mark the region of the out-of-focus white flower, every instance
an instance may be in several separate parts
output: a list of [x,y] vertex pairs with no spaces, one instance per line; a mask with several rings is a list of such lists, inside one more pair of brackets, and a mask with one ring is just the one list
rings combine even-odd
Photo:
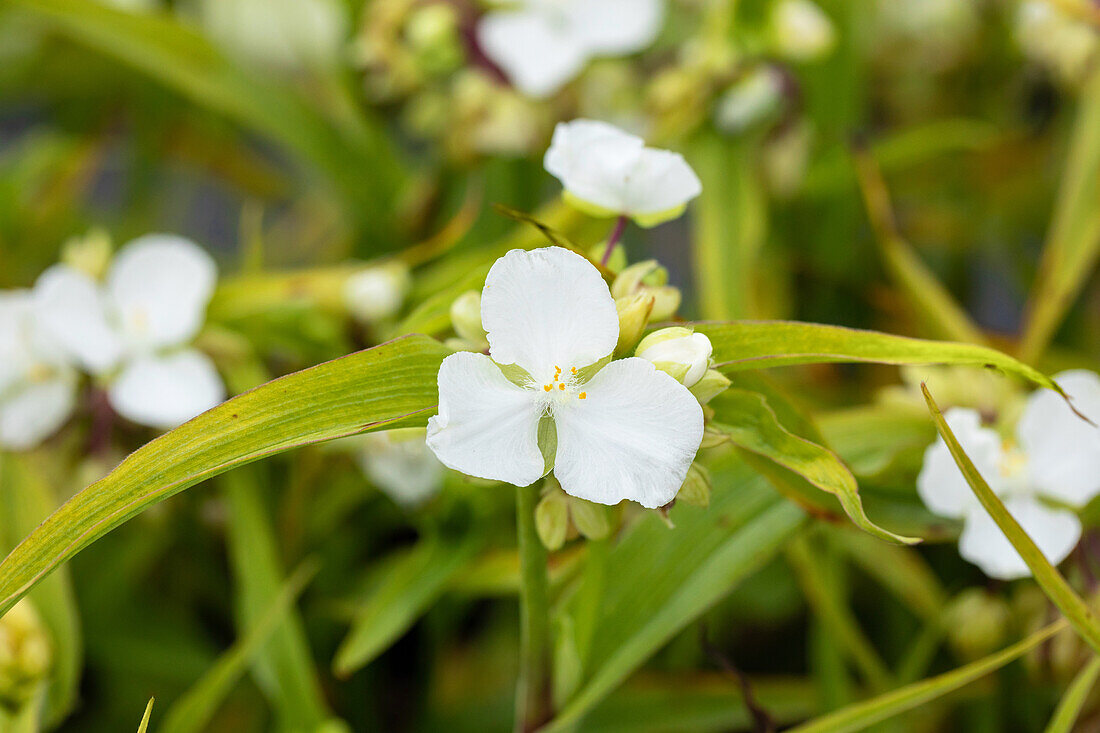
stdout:
[[[642,358],[630,358],[605,363],[617,344],[619,327],[615,304],[599,272],[584,258],[564,248],[550,247],[531,251],[513,250],[497,261],[488,274],[482,296],[482,319],[490,346],[490,356],[463,352],[446,357],[438,373],[439,413],[429,420],[427,444],[445,465],[467,474],[525,487],[547,474],[551,458],[555,475],[567,494],[598,503],[615,504],[627,498],[652,509],[672,501],[682,484],[703,436],[702,408],[686,388]],[[556,431],[556,440],[544,435],[540,443],[540,422],[550,417]]]
[[635,352],[636,356],[652,362],[658,370],[667,373],[686,387],[691,388],[701,379],[708,369],[712,350],[711,342],[705,335],[684,327],[671,327],[655,331],[641,340]]
[[411,276],[406,266],[397,262],[375,267],[371,267],[350,276],[346,282],[344,292],[344,302],[349,311],[356,319],[366,323],[373,323],[393,317],[400,311],[411,285]]
[[689,201],[701,193],[701,183],[693,170],[680,154],[647,147],[642,139],[604,122],[583,119],[557,125],[544,161],[545,169],[562,182],[567,200],[576,207],[594,216],[628,216],[641,226],[650,227],[678,217],[683,213]]
[[478,42],[488,57],[502,68],[514,85],[525,94],[536,97],[549,96],[575,77],[590,59],[600,56],[622,56],[641,50],[653,42],[660,30],[664,15],[664,0],[520,0],[509,4],[508,8],[489,12],[480,20],[477,30]]
[[832,21],[819,6],[810,0],[778,0],[772,5],[771,24],[772,37],[776,52],[780,55],[796,61],[811,61],[828,54],[834,47],[836,40],[836,33]]
[[739,133],[775,115],[780,108],[784,84],[782,74],[773,67],[765,65],[755,69],[732,85],[717,101],[714,114],[716,124],[721,130],[733,134]]
[[211,360],[203,353],[187,346],[202,326],[216,278],[216,267],[207,253],[189,240],[170,235],[154,234],[135,239],[118,251],[102,284],[81,271],[64,264],[55,265],[42,274],[34,288],[35,311],[39,324],[68,354],[92,374],[109,381],[108,398],[117,413],[137,423],[160,428],[174,427],[223,401],[226,389]]
[[1014,31],[1018,42],[1025,53],[1039,63],[1052,69],[1065,83],[1078,83],[1083,79],[1100,50],[1100,36],[1089,26],[1070,17],[1045,0],[1026,0],[1018,6]]
[[421,428],[408,428],[365,434],[358,456],[359,464],[369,480],[398,504],[407,508],[413,508],[426,502],[438,493],[442,486],[444,474],[444,467],[425,443],[425,430]]
[[[1047,502],[1078,508],[1100,494],[1100,430],[1077,417],[1057,393],[1043,390],[1031,394],[1016,428],[1016,444],[1005,444],[996,431],[981,426],[980,414],[973,410],[953,407],[944,416],[962,447],[988,484],[1052,564],[1060,563],[1076,545],[1081,533],[1081,523],[1074,512]],[[972,492],[941,438],[927,450],[917,486],[922,501],[933,513],[965,521],[959,543],[960,554],[993,578],[1011,579],[1030,575],[1029,569]],[[1100,377],[1088,371],[1070,371],[1057,376],[1056,380],[1084,414],[1100,418]]]
[[346,10],[340,0],[201,0],[199,8],[201,22],[207,33],[231,54],[261,65],[291,69],[334,66],[344,54],[348,30]]
[[39,326],[34,311],[34,302],[29,291],[0,292],[0,447],[11,449],[26,449],[34,446],[56,431],[70,416],[75,402],[77,374],[66,355]]

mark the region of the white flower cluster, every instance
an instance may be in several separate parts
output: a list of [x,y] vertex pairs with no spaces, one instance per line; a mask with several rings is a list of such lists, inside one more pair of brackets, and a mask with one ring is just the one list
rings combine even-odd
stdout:
[[222,402],[226,389],[209,357],[189,345],[201,328],[216,279],[216,267],[208,254],[194,243],[176,236],[156,234],[136,239],[120,249],[102,281],[68,264],[56,264],[42,274],[32,289],[0,293],[0,446],[15,449],[30,448],[56,431],[75,410],[79,369],[93,376],[105,389],[111,406],[119,415],[140,424],[167,430]]

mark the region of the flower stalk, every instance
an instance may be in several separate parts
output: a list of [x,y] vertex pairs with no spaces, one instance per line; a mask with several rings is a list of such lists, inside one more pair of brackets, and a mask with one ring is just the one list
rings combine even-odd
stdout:
[[605,267],[607,266],[615,247],[619,242],[625,230],[629,218],[625,216],[619,216],[608,238],[603,255],[602,255],[600,264]]
[[518,550],[520,558],[520,611],[521,633],[520,666],[517,688],[516,713],[514,730],[518,733],[528,733],[535,730],[551,718],[549,607],[547,552],[538,536],[535,520],[535,510],[539,497],[538,483],[518,488],[516,493]]

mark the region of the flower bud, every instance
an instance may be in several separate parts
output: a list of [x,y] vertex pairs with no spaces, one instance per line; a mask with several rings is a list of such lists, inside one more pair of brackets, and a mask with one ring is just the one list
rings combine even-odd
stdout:
[[717,370],[709,369],[697,383],[689,388],[692,393],[702,405],[706,405],[709,401],[726,390],[731,384],[730,380]]
[[588,539],[597,540],[606,538],[610,531],[610,524],[607,507],[577,498],[570,498],[570,511],[573,523],[579,533]]
[[986,655],[1001,645],[1006,634],[1010,618],[1008,606],[1001,598],[994,596],[979,588],[971,588],[963,591],[949,603],[947,611],[947,622],[950,645],[965,659],[974,659]]
[[709,506],[712,487],[709,473],[704,467],[697,463],[692,463],[689,469],[684,482],[677,495],[677,500],[691,505],[705,508]]
[[537,533],[543,545],[550,551],[555,551],[561,548],[566,538],[569,518],[569,508],[568,497],[559,488],[555,487],[543,496],[535,510],[535,523]]
[[715,123],[718,128],[728,133],[737,134],[763,121],[774,117],[779,110],[782,102],[783,78],[779,71],[769,66],[765,65],[750,72],[734,84],[719,98],[715,110]]
[[394,262],[363,270],[349,277],[344,288],[344,299],[345,305],[354,318],[364,323],[373,323],[393,317],[399,312],[411,285],[411,276],[407,267],[400,263]]
[[464,341],[470,344],[487,344],[486,333],[482,325],[481,312],[481,295],[478,291],[470,290],[459,296],[452,304],[450,310],[450,316],[455,333]]
[[809,0],[779,0],[774,4],[771,18],[773,42],[777,52],[781,55],[796,61],[809,61],[825,55],[831,51],[836,41],[836,34],[832,21],[819,6]]
[[668,374],[689,388],[699,382],[707,371],[712,350],[711,341],[703,334],[694,333],[691,329],[682,327],[672,327],[659,330],[646,336],[639,344],[635,352],[636,356],[651,361],[657,369]]
[[627,351],[636,344],[647,326],[654,304],[654,296],[646,294],[637,294],[616,299],[615,303],[619,321],[619,336],[616,351],[622,353]]
[[0,619],[0,705],[15,713],[32,699],[39,685],[44,682],[52,662],[52,656],[49,638],[41,620],[28,599],[24,598]]
[[[699,449],[704,449],[713,448],[724,444],[730,441],[730,436],[726,433],[714,429],[708,425],[704,430],[703,438]],[[691,390],[694,394],[699,385],[697,383],[696,387]]]
[[84,236],[71,238],[62,246],[61,261],[65,264],[84,273],[95,280],[100,280],[105,274],[111,260],[113,246],[110,236],[104,230],[94,229]]
[[643,294],[653,296],[654,304],[649,317],[652,322],[664,321],[672,317],[678,310],[682,297],[678,289],[667,285],[668,279],[668,271],[654,260],[649,260],[632,265],[622,270],[616,278],[611,287],[611,293],[616,299],[630,295]]
[[441,73],[457,67],[462,62],[462,50],[458,33],[458,18],[456,10],[449,4],[438,3],[415,9],[407,20],[404,33],[409,46],[420,65],[429,73]]

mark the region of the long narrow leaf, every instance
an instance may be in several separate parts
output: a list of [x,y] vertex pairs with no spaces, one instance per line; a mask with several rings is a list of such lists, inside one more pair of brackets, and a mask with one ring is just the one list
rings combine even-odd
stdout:
[[1100,656],[1093,656],[1085,667],[1077,674],[1056,708],[1055,712],[1046,728],[1044,733],[1071,733],[1087,697],[1100,677]]
[[137,733],[146,733],[148,729],[152,710],[156,698],[150,698],[139,725]]

